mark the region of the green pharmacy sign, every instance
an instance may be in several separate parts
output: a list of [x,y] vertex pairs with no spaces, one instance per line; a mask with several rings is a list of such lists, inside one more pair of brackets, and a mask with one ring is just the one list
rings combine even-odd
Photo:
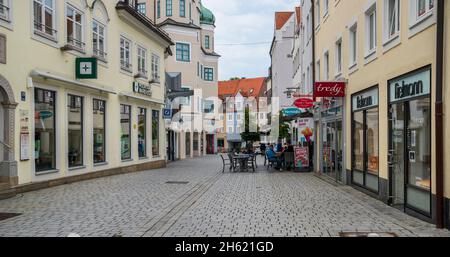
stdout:
[[95,58],[76,58],[76,78],[79,79],[97,79],[97,59]]

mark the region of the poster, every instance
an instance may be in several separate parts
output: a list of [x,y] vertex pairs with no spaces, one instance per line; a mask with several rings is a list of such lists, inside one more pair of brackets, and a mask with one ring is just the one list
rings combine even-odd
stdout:
[[29,132],[29,111],[27,110],[20,110],[20,132],[24,134],[30,133]]
[[30,137],[29,133],[22,133],[20,137],[20,160],[23,161],[29,160],[30,144]]
[[307,147],[296,147],[295,150],[295,167],[298,168],[305,168],[309,167],[309,148]]
[[313,142],[314,128],[314,119],[312,118],[302,118],[298,120],[299,134],[299,142],[309,142],[307,143]]

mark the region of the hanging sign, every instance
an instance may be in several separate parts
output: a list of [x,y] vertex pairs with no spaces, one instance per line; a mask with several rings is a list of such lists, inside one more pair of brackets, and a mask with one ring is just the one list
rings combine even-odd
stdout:
[[294,103],[295,106],[299,108],[304,109],[312,108],[314,106],[314,102],[313,99],[307,98],[298,98]]
[[313,137],[314,133],[313,134],[314,128],[314,119],[312,118],[302,118],[298,120],[298,127],[300,132],[299,135],[299,142],[305,142],[309,143],[313,141]]
[[352,107],[353,111],[363,110],[364,109],[378,106],[378,90],[379,89],[375,88],[373,89],[353,96],[352,99]]
[[76,58],[76,78],[79,79],[97,79],[97,59],[95,58]]
[[152,91],[151,86],[147,85],[137,82],[133,82],[133,92],[147,96],[152,96]]
[[298,168],[307,168],[310,166],[309,159],[309,148],[307,147],[295,147],[295,167]]
[[319,97],[345,97],[345,91],[346,83],[344,82],[318,82],[314,83],[314,98]]
[[403,77],[399,79],[395,79],[389,82],[390,92],[390,102],[400,101],[416,97],[430,94],[431,78],[431,68],[426,68],[407,76],[403,76]]
[[291,117],[291,116],[295,116],[301,114],[301,110],[297,108],[286,108],[288,109],[283,109],[283,112],[284,116]]
[[166,119],[170,119],[168,120],[172,119],[172,109],[168,108],[164,108],[163,111],[163,118]]

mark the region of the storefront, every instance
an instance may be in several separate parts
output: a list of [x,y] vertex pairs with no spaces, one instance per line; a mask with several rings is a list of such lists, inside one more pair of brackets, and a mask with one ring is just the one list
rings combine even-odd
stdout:
[[412,210],[421,214],[427,217],[431,217],[432,194],[431,193],[431,162],[432,158],[431,153],[432,146],[431,133],[432,116],[431,101],[431,66],[425,67],[393,79],[388,82],[389,91],[389,178],[390,204],[397,207],[401,208],[405,211]]
[[328,176],[334,180],[342,182],[344,178],[343,173],[344,168],[343,165],[344,150],[343,131],[343,103],[342,98],[323,98],[321,106],[320,121],[321,126],[319,156],[322,156],[320,165],[322,174]]
[[363,188],[378,194],[379,190],[379,113],[378,104],[379,102],[378,85],[364,91],[352,95],[352,150],[352,184]]

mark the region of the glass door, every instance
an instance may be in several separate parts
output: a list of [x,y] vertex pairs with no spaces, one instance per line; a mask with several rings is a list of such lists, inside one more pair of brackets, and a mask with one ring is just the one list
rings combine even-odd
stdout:
[[390,107],[390,145],[389,156],[390,178],[390,202],[393,206],[397,206],[404,209],[405,199],[404,200],[405,193],[405,158],[404,151],[405,147],[404,143],[405,139],[405,112],[404,103],[395,104]]
[[336,167],[336,171],[337,181],[342,182],[343,159],[343,134],[342,121],[337,121],[336,124]]

